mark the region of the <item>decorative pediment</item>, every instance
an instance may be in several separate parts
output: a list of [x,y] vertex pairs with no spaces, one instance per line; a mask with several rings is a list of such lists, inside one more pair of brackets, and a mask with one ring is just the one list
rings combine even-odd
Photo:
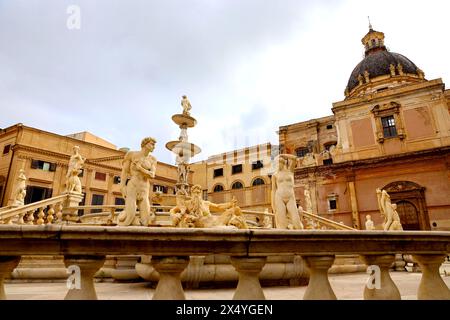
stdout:
[[397,181],[389,184],[382,188],[385,190],[389,193],[392,192],[397,192],[412,191],[421,190],[425,189],[425,188],[413,182],[407,181]]
[[401,105],[399,103],[395,102],[389,102],[389,103],[381,105],[377,105],[372,108],[371,112],[376,116],[380,117],[386,115],[390,115],[394,113],[399,113]]

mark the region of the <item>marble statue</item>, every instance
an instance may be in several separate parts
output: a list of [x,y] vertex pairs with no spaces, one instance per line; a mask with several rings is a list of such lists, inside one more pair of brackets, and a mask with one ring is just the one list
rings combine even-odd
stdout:
[[371,216],[372,215],[366,215],[366,219],[365,226],[366,230],[375,230],[374,222],[372,221]]
[[362,85],[364,82],[364,78],[362,74],[360,74],[359,73],[358,78],[359,85]]
[[305,189],[304,192],[305,201],[306,211],[309,213],[313,213],[312,204],[312,202],[310,192],[308,189]]
[[395,76],[396,74],[395,66],[394,64],[390,64],[389,69],[390,67],[390,72],[391,76]]
[[[157,160],[151,153],[154,149],[156,142],[154,138],[148,137],[141,140],[141,151],[129,151],[124,157],[121,175],[120,189],[125,200],[125,208],[118,217],[118,224],[123,226],[138,225],[148,226],[155,217],[151,211],[149,198],[150,194],[150,179],[154,178],[156,173]],[[136,218],[136,209],[139,208],[140,220]]]
[[80,155],[79,150],[79,146],[73,146],[73,154],[70,158],[68,166],[68,171],[66,175],[67,180],[66,184],[67,192],[71,193],[75,192],[76,193],[82,193],[82,188],[81,181],[78,175],[81,173],[82,167],[85,161],[85,159]]
[[403,75],[404,74],[403,70],[403,66],[399,63],[398,62],[397,68],[399,75]]
[[[176,227],[187,228],[203,228],[226,227],[231,227],[241,229],[247,229],[248,227],[241,210],[237,205],[237,201],[234,197],[231,202],[220,204],[216,204],[202,199],[202,189],[200,185],[194,185],[191,189],[191,198],[187,197],[180,193],[177,196],[177,205],[169,211],[172,218],[172,225]],[[218,213],[218,215],[213,214],[211,213]]]
[[384,218],[383,228],[385,231],[390,230],[403,230],[398,213],[396,210],[397,206],[396,204],[392,204],[390,197],[386,190],[382,190],[378,188],[376,191],[379,208],[381,213]]
[[189,166],[188,164],[182,156],[177,155],[176,160],[176,164],[178,168],[178,174],[180,182],[187,185],[188,181]]
[[317,165],[317,162],[314,154],[312,153],[307,153],[303,158],[301,163],[303,167],[313,166]]
[[19,174],[17,178],[17,183],[15,189],[13,206],[23,206],[26,194],[26,179],[27,179],[24,173],[24,169],[19,169]]
[[271,205],[275,216],[275,227],[279,229],[303,229],[303,225],[301,222],[296,203],[294,188],[294,171],[296,163],[296,156],[288,154],[282,154],[275,157],[276,167],[277,165],[276,171],[272,177]]
[[368,71],[366,70],[365,69],[364,74],[365,82],[368,83],[370,82],[370,75]]
[[190,116],[190,111],[192,108],[190,101],[188,100],[186,95],[183,95],[182,98],[181,104],[183,108],[183,114]]

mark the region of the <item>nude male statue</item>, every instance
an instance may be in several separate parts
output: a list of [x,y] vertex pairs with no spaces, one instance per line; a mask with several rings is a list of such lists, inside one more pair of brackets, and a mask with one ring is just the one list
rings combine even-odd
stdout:
[[390,197],[386,190],[382,190],[382,192],[380,188],[376,189],[378,203],[380,208],[380,211],[384,218],[383,228],[385,231],[390,230],[403,230],[398,213],[396,210],[397,206],[396,204],[392,204]]
[[276,157],[275,160],[278,166],[276,172],[272,177],[272,188],[271,199],[272,209],[275,215],[275,227],[281,229],[303,229],[303,225],[300,218],[296,204],[294,189],[294,171],[296,164],[296,156],[287,154],[283,154]]
[[[154,216],[151,212],[149,199],[150,191],[150,179],[155,177],[157,161],[155,157],[150,154],[154,149],[156,142],[155,138],[147,137],[142,140],[141,145],[141,151],[130,151],[126,154],[123,162],[123,166],[121,174],[121,181],[120,185],[121,191],[125,199],[125,208],[118,217],[118,224],[123,226],[138,225],[148,226]],[[136,217],[136,209],[139,208],[140,216],[140,222]]]

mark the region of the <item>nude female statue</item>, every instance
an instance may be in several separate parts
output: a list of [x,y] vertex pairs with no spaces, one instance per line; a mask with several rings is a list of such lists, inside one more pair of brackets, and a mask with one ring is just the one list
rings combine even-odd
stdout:
[[383,229],[386,231],[389,230],[403,230],[400,220],[400,218],[396,210],[397,206],[396,204],[392,204],[390,197],[386,190],[382,190],[378,188],[376,191],[377,195],[377,198],[381,213],[384,217]]
[[272,209],[275,215],[275,227],[281,229],[303,229],[303,225],[302,225],[296,204],[294,189],[294,171],[296,163],[296,156],[285,154],[283,154],[276,157],[275,160],[278,166],[276,173],[272,177],[272,190],[271,197]]

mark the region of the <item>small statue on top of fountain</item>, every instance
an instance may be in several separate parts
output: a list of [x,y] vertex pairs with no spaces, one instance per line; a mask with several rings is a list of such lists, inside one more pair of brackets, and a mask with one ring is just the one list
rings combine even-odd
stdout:
[[181,104],[183,108],[183,114],[189,116],[190,116],[190,111],[192,107],[190,101],[188,100],[186,95],[183,95],[182,98]]

